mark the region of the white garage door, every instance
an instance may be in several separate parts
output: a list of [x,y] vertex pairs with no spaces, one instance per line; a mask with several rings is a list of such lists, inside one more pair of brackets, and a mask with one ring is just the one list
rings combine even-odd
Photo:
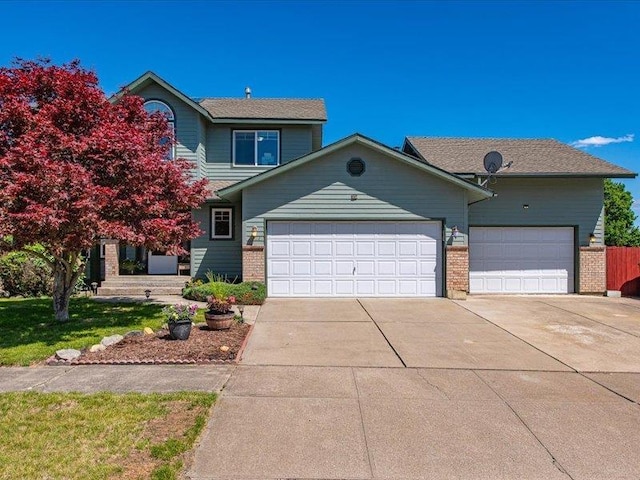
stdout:
[[388,297],[441,296],[441,227],[439,222],[292,222],[270,221],[267,225],[267,269],[268,295],[274,297],[302,297],[309,296],[332,297],[384,296]]
[[570,227],[471,227],[470,231],[470,293],[570,293],[574,291],[574,229]]

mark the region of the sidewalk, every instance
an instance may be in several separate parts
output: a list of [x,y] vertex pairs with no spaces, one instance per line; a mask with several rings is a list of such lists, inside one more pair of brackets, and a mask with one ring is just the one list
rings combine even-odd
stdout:
[[0,392],[17,391],[60,392],[71,391],[85,393],[105,391],[120,393],[130,392],[151,393],[165,393],[179,391],[196,391],[219,392],[228,380],[236,367],[235,365],[93,365],[89,366],[49,367],[0,367]]

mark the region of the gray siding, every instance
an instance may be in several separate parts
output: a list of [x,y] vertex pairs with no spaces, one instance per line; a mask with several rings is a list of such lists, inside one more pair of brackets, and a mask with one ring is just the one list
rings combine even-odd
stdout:
[[[193,212],[194,219],[200,223],[200,227],[204,232],[201,236],[191,241],[191,268],[192,276],[203,279],[208,269],[217,274],[227,275],[231,279],[242,275],[242,263],[241,230],[242,226],[240,205],[225,203],[208,203]],[[234,238],[230,240],[210,240],[211,226],[210,210],[211,206],[234,207]]]
[[286,163],[312,151],[312,127],[307,125],[299,126],[269,126],[235,125],[226,126],[214,125],[208,125],[206,135],[206,161],[204,173],[212,180],[219,180],[240,181],[269,169],[271,167],[234,167],[232,163],[232,131],[236,129],[251,129],[280,130],[281,154],[281,163]]
[[[264,245],[264,219],[295,220],[413,220],[446,218],[447,227],[457,225],[461,233],[455,240],[455,244],[466,244],[466,216],[467,201],[466,190],[363,146],[352,145],[244,190],[243,195],[244,243],[252,227],[256,226],[258,230],[255,245]],[[366,172],[360,177],[353,177],[346,171],[346,162],[353,157],[361,157],[366,163]],[[351,201],[351,195],[357,195],[357,200]]]
[[[603,180],[588,178],[553,178],[549,179],[533,178],[498,178],[496,183],[487,186],[497,193],[497,197],[469,206],[469,225],[474,226],[578,226],[579,245],[589,245],[589,234],[593,232],[596,236],[596,245],[602,245],[604,232],[603,197]],[[526,209],[522,208],[525,204],[530,206]]]
[[198,151],[201,140],[199,133],[200,114],[191,107],[175,96],[160,86],[153,84],[136,93],[146,100],[153,99],[160,100],[166,103],[173,109],[175,116],[176,138],[176,156],[186,159],[194,163],[194,172],[197,176],[200,173],[198,167]]

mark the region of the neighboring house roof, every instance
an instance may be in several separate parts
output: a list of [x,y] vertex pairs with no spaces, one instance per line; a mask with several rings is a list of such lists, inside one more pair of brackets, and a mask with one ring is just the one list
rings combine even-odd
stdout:
[[221,198],[216,193],[216,192],[232,185],[238,183],[238,181],[221,181],[211,180],[206,187],[207,196],[207,200],[220,200]]
[[299,99],[279,98],[275,99],[259,98],[207,98],[200,100],[200,105],[205,108],[214,119],[242,120],[246,119],[259,120],[302,120],[323,122],[327,120],[325,105],[323,99]]
[[406,137],[403,150],[408,150],[430,164],[456,174],[468,174],[487,175],[483,163],[484,156],[491,151],[497,151],[502,154],[505,166],[508,162],[514,162],[510,168],[501,171],[496,175],[505,176],[588,176],[611,177],[635,177],[637,174],[553,139],[514,139],[466,138]]
[[471,203],[495,196],[491,190],[457,176],[438,167],[426,163],[412,156],[392,148],[360,134],[356,133],[316,151],[281,165],[217,191],[218,197],[232,199],[244,189],[257,184],[293,169],[352,144],[357,143],[381,152],[395,159],[427,172],[443,180],[454,184],[469,191]]

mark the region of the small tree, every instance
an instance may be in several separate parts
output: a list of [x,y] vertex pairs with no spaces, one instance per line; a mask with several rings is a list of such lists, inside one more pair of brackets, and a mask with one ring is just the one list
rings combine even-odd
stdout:
[[[17,60],[12,68],[0,68],[0,238],[5,238],[5,248],[23,250],[41,258],[51,266],[53,279],[53,303],[56,319],[63,321],[69,318],[69,300],[75,284],[84,269],[84,253],[102,238],[111,238],[152,249],[164,249],[172,253],[182,253],[181,242],[197,236],[200,231],[190,212],[204,200],[204,182],[191,179],[189,162],[181,159],[166,161],[172,133],[161,114],[147,115],[141,98],[126,93],[116,104],[111,104],[98,86],[98,79],[94,73],[81,68],[78,61],[56,67],[48,61],[29,61]],[[29,247],[37,242],[44,247],[44,252]]]
[[614,182],[605,178],[604,189],[605,229],[605,244],[608,246],[640,246],[640,230],[634,224],[637,217],[632,209],[633,199],[631,194],[622,183]]

